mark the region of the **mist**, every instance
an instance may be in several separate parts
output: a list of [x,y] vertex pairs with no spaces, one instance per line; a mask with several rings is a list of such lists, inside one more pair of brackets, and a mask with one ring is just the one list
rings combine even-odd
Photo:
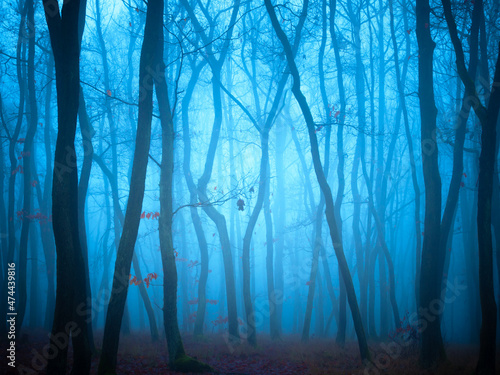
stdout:
[[0,76],[0,176],[1,314],[6,320],[0,326],[1,368],[12,374],[158,374],[179,373],[258,374],[381,374],[460,373],[495,374],[498,367],[498,292],[500,268],[499,111],[500,107],[499,2],[325,0],[296,2],[127,0],[106,2],[100,0],[42,1],[1,1]]

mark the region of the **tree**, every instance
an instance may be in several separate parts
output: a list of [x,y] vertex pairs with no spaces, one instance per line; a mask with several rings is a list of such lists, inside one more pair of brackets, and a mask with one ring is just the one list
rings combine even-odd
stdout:
[[[206,34],[191,6],[186,0],[181,1],[188,14],[197,34],[206,47],[206,56],[211,67],[213,76],[212,87],[214,106],[214,122],[208,151],[202,176],[198,179],[197,192],[200,201],[204,202],[208,201],[206,189],[211,178],[217,146],[219,139],[222,122],[222,107],[220,82],[221,70],[228,52],[229,46],[240,5],[240,0],[236,1],[233,7],[230,19],[228,32],[225,38],[221,53],[218,59],[215,56],[211,41],[212,33]],[[226,281],[226,294],[228,309],[228,317],[229,335],[234,338],[239,338],[238,328],[236,300],[236,288],[234,280],[234,267],[232,262],[231,247],[225,216],[219,212],[215,207],[209,205],[202,208],[218,228],[221,243]],[[209,17],[210,23],[215,27],[213,20]],[[204,15],[209,15],[205,10]]]
[[[351,311],[358,340],[359,347],[362,360],[370,360],[370,355],[363,327],[352,280],[339,237],[338,230],[334,213],[334,205],[331,191],[324,174],[320,159],[314,121],[308,103],[301,90],[300,85],[300,76],[295,63],[292,50],[286,35],[283,31],[276,16],[275,12],[270,0],[265,0],[266,9],[269,15],[274,29],[284,49],[290,71],[294,80],[293,83],[292,91],[302,111],[307,125],[309,137],[311,145],[311,151],[315,171],[321,190],[325,197],[326,207],[326,215],[332,241],[339,264],[340,270],[346,287],[347,297]],[[307,9],[308,0],[306,0],[304,6]],[[302,17],[305,17],[307,13],[303,12]]]
[[66,343],[48,363],[48,373],[64,374],[66,369],[69,334],[73,342],[74,354],[73,374],[88,374],[90,370],[90,348],[87,323],[89,318],[90,311],[87,307],[87,297],[85,265],[80,241],[78,221],[78,174],[74,144],[79,103],[80,74],[79,61],[82,34],[84,28],[86,1],[77,0],[63,4],[61,12],[58,3],[48,0],[43,0],[44,10],[55,60],[58,119],[58,129],[54,163],[52,194],[52,217],[57,256],[57,282],[55,312],[51,335],[65,335]]
[[145,182],[150,144],[153,109],[153,76],[157,71],[157,46],[161,39],[163,9],[161,0],[153,0],[148,3],[144,36],[141,53],[139,75],[139,109],[136,142],[133,161],[129,196],[122,233],[118,249],[110,300],[107,312],[101,356],[98,369],[98,374],[114,373],[116,369],[116,358],[118,350],[119,336],[128,289],[130,271],[139,224],[145,187]]
[[[493,250],[491,225],[492,211],[493,177],[495,168],[496,150],[496,131],[498,115],[500,108],[500,91],[496,89],[500,79],[500,48],[496,65],[492,89],[488,104],[484,106],[479,99],[475,86],[474,80],[466,70],[463,48],[458,36],[457,27],[452,14],[451,4],[449,0],[443,0],[444,13],[456,55],[456,62],[458,74],[465,87],[465,93],[474,99],[475,106],[473,108],[481,124],[482,129],[481,140],[481,152],[479,160],[477,226],[479,250],[479,284],[482,315],[482,320],[480,334],[480,352],[476,370],[476,374],[495,374],[497,308],[494,295],[493,274]],[[477,0],[474,4],[475,19],[477,24],[483,12],[483,0]]]

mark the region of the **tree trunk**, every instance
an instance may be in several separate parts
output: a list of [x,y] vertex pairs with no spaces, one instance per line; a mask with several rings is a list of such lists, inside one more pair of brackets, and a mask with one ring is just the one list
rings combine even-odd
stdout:
[[[55,60],[58,118],[58,130],[54,162],[52,194],[52,219],[57,256],[57,283],[55,312],[52,330],[53,335],[65,335],[65,340],[69,340],[70,333],[74,349],[73,374],[89,374],[91,355],[87,323],[90,319],[90,310],[87,305],[85,262],[83,257],[79,234],[78,217],[78,173],[74,143],[75,138],[79,100],[80,77],[79,66],[80,49],[85,20],[86,1],[77,0],[63,4],[61,15],[57,4],[44,0],[44,10]],[[49,360],[47,372],[53,374],[62,374],[66,373],[67,346],[63,347],[55,357]]]
[[[84,155],[78,188],[78,212],[79,234],[81,243],[83,259],[85,264],[86,286],[86,292],[88,297],[88,301],[92,301],[88,261],[88,251],[87,236],[85,220],[85,208],[92,164],[92,158],[94,151],[92,143],[92,138],[95,133],[88,116],[82,88],[80,85],[79,96],[79,104],[78,115],[82,138]],[[92,321],[88,321],[88,331],[90,348],[94,354],[95,348],[93,336]]]
[[[335,60],[337,71],[337,81],[339,89],[340,109],[338,118],[337,139],[337,149],[338,165],[337,167],[338,185],[337,195],[335,201],[335,216],[338,228],[340,242],[342,242],[342,226],[341,207],[343,200],[345,188],[345,182],[344,171],[345,159],[343,143],[343,129],[345,121],[346,105],[346,98],[343,75],[343,67],[340,55],[340,50],[335,29],[336,0],[329,0],[330,12],[330,19],[329,26],[332,43],[334,50]],[[346,311],[346,299],[345,288],[341,273],[339,268],[339,282],[340,288],[338,308],[339,311],[337,321],[338,328],[337,341],[341,343],[345,341]]]
[[[326,205],[326,214],[327,220],[330,230],[330,234],[341,272],[346,286],[347,297],[349,302],[356,332],[361,356],[362,360],[369,360],[370,355],[356,297],[353,283],[344,253],[342,244],[339,236],[334,213],[334,205],[331,191],[324,174],[320,159],[314,121],[308,104],[302,93],[300,86],[300,77],[287,36],[283,31],[277,18],[270,0],[265,0],[265,5],[275,31],[284,49],[289,67],[294,80],[292,91],[296,99],[300,106],[306,121],[311,145],[311,150],[315,172],[322,192],[324,194]],[[304,4],[304,9],[307,10],[308,1],[306,0]],[[306,16],[306,11],[301,16]]]
[[479,269],[480,295],[482,315],[482,320],[480,334],[480,349],[479,358],[476,369],[476,374],[495,374],[496,350],[496,335],[497,319],[496,314],[497,308],[494,293],[493,254],[491,225],[493,184],[493,177],[496,154],[496,129],[500,104],[500,91],[498,87],[500,80],[500,45],[495,71],[491,94],[488,105],[486,122],[482,123],[481,148],[479,163],[478,194],[478,214],[477,218],[479,253]]
[[32,214],[31,210],[33,185],[31,180],[32,176],[32,169],[35,153],[33,140],[37,129],[38,117],[37,104],[35,88],[35,68],[34,64],[35,54],[35,36],[34,5],[33,0],[27,0],[25,5],[27,8],[27,26],[31,31],[31,36],[28,41],[28,70],[27,74],[29,107],[30,113],[28,117],[28,127],[23,149],[22,154],[24,174],[23,181],[23,212],[18,267],[17,296],[18,300],[16,301],[17,309],[17,325],[21,330],[26,310],[27,300],[27,259],[29,230]]
[[162,19],[163,9],[161,0],[153,0],[148,3],[145,29],[140,61],[139,78],[139,109],[136,142],[132,169],[130,190],[123,229],[119,245],[115,267],[112,290],[107,312],[103,340],[102,352],[99,364],[98,374],[115,373],[120,329],[128,291],[130,270],[137,237],[145,187],[145,182],[150,144],[153,95],[153,74],[157,74],[156,57],[158,44],[160,40],[162,29]]
[[[21,128],[24,113],[26,85],[25,78],[22,67],[22,60],[26,60],[26,52],[25,43],[23,43],[25,23],[27,9],[26,4],[22,10],[18,35],[16,53],[16,66],[17,80],[19,88],[19,102],[16,125],[13,134],[9,136],[9,145],[10,173],[8,185],[8,204],[7,213],[8,223],[7,227],[8,231],[8,238],[7,263],[15,262],[15,249],[16,245],[15,230],[15,219],[14,215],[16,175],[18,171],[23,173],[22,166],[17,164],[17,158],[15,154],[15,149]],[[8,283],[8,278],[4,277],[2,288],[2,300],[7,301]],[[6,316],[7,310],[7,304],[3,302],[0,306],[1,316]],[[2,337],[6,337],[6,324],[0,324],[0,331]]]
[[[201,38],[207,47],[207,54],[212,70],[213,78],[212,83],[212,87],[214,107],[214,122],[203,174],[198,181],[197,190],[199,199],[204,202],[208,201],[206,189],[211,177],[215,155],[220,134],[222,119],[221,85],[220,77],[225,58],[229,50],[229,43],[231,39],[234,27],[230,27],[224,43],[219,59],[216,59],[212,50],[212,44],[209,36],[202,32],[203,28],[200,24],[193,10],[187,0],[181,0],[182,3],[195,27],[199,32]],[[228,327],[229,335],[233,338],[239,338],[238,328],[236,298],[236,289],[234,279],[234,268],[228,231],[225,216],[212,206],[204,206],[203,209],[216,226],[219,233],[223,258],[223,263],[226,281],[226,293],[228,312]],[[233,7],[229,24],[234,26],[241,2],[237,0]]]
[[203,335],[203,331],[206,308],[206,287],[208,276],[209,259],[207,242],[199,214],[198,210],[195,206],[197,202],[197,190],[191,172],[191,141],[189,129],[189,106],[195,86],[202,70],[206,63],[204,61],[200,63],[193,62],[191,66],[192,71],[186,91],[181,103],[182,109],[182,125],[183,131],[184,153],[183,171],[190,194],[190,213],[200,250],[200,258],[201,268],[198,286],[198,304],[193,334],[197,336]]
[[[160,37],[157,43],[157,50],[155,58],[156,66],[160,68],[159,74],[154,77],[159,108],[162,131],[162,156],[160,178],[160,210],[159,225],[160,247],[164,280],[163,286],[164,298],[163,316],[165,333],[167,341],[170,367],[181,372],[199,372],[212,371],[211,367],[187,356],[185,352],[180,334],[177,318],[177,272],[173,244],[172,229],[173,211],[172,182],[174,167],[174,131],[171,111],[168,96],[168,90],[164,73],[163,52],[164,44],[162,22],[160,28]],[[158,8],[151,10],[162,14],[163,0],[159,0]]]
[[[281,304],[283,297],[281,292],[276,292],[275,288],[274,261],[274,250],[273,227],[270,205],[270,178],[268,177],[265,182],[265,197],[263,206],[266,229],[266,245],[267,249],[266,256],[266,275],[269,309],[270,331],[271,339],[275,340],[280,338],[277,319],[277,306]],[[270,174],[269,158],[268,160],[267,170]]]
[[[125,218],[120,206],[119,201],[117,181],[113,176],[112,172],[109,170],[100,157],[94,154],[93,158],[98,164],[111,185],[111,193],[114,211],[114,215],[118,220],[118,224],[123,227]],[[157,341],[159,337],[158,330],[154,313],[149,297],[143,283],[140,283],[138,287],[148,316],[152,341]],[[109,264],[111,256],[111,250],[109,254],[104,256],[104,267],[105,269],[99,293],[104,288],[107,283],[107,273],[106,269]],[[134,251],[133,259],[133,263],[135,275],[141,281],[142,277],[140,269],[140,264]],[[106,244],[107,243],[107,239],[102,241]]]
[[436,139],[436,123],[437,111],[434,100],[433,53],[436,44],[432,39],[430,31],[430,8],[428,0],[417,0],[416,7],[416,31],[419,50],[419,84],[418,91],[420,103],[422,155],[425,190],[426,194],[425,199],[424,238],[423,242],[420,287],[419,314],[424,326],[420,327],[422,337],[420,359],[421,364],[425,369],[443,361],[446,357],[440,326],[440,318],[435,316],[430,319],[426,319],[424,313],[429,309],[432,302],[440,299],[444,261],[444,256],[439,245],[440,236],[441,200],[441,180],[438,165],[438,151]]
[[[453,17],[450,0],[442,0],[446,20],[457,59],[456,60],[458,74],[464,84],[466,94],[475,100],[474,110],[482,125],[481,146],[481,152],[479,160],[477,225],[479,252],[479,284],[482,318],[480,334],[480,354],[476,369],[476,374],[495,374],[496,336],[496,304],[494,295],[493,274],[493,253],[491,223],[491,213],[493,185],[493,174],[495,169],[496,147],[496,128],[500,103],[500,92],[496,86],[500,80],[500,53],[497,61],[491,95],[487,107],[483,106],[479,100],[475,87],[474,78],[470,76],[466,69],[463,48],[459,38],[455,21]],[[474,4],[474,20],[476,37],[474,42],[477,55],[477,28],[483,12],[483,0],[477,0]]]
[[51,141],[52,119],[51,106],[54,65],[54,58],[51,52],[49,53],[47,65],[47,78],[45,102],[44,127],[45,160],[46,170],[44,182],[44,187],[41,208],[44,217],[40,224],[41,234],[47,274],[47,296],[44,325],[45,329],[50,330],[54,314],[55,300],[55,247],[53,233],[50,222],[52,201],[51,199],[52,183],[52,156]]
[[[404,33],[406,42],[406,55],[404,60],[403,73],[401,74],[399,61],[398,48],[395,31],[394,22],[393,0],[390,0],[389,4],[390,10],[390,22],[391,36],[394,53],[394,55],[399,104],[402,110],[405,129],[405,134],[408,146],[410,161],[411,173],[415,199],[414,217],[415,223],[416,247],[416,264],[415,287],[415,295],[418,306],[419,300],[420,265],[421,257],[421,244],[420,207],[420,189],[418,183],[416,171],[416,166],[412,138],[410,130],[404,89],[405,85],[405,80],[410,52],[410,41],[408,33]],[[408,22],[406,4],[403,4],[402,8],[404,23],[404,30],[408,30]]]

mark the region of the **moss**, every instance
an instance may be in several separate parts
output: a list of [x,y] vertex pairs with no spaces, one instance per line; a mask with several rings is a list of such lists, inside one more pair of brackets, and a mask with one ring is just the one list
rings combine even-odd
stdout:
[[210,366],[186,355],[183,355],[175,360],[173,364],[173,370],[185,373],[199,373],[214,372],[214,369]]

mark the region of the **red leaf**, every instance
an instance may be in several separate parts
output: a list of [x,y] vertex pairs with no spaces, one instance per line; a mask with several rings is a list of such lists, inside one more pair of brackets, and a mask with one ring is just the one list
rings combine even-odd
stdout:
[[106,92],[106,93],[110,98],[112,95],[112,94],[111,90],[108,89]]
[[151,215],[151,213],[148,213],[146,216],[147,219],[150,219]]
[[142,219],[146,218],[145,217],[145,212],[143,212],[140,217]]

